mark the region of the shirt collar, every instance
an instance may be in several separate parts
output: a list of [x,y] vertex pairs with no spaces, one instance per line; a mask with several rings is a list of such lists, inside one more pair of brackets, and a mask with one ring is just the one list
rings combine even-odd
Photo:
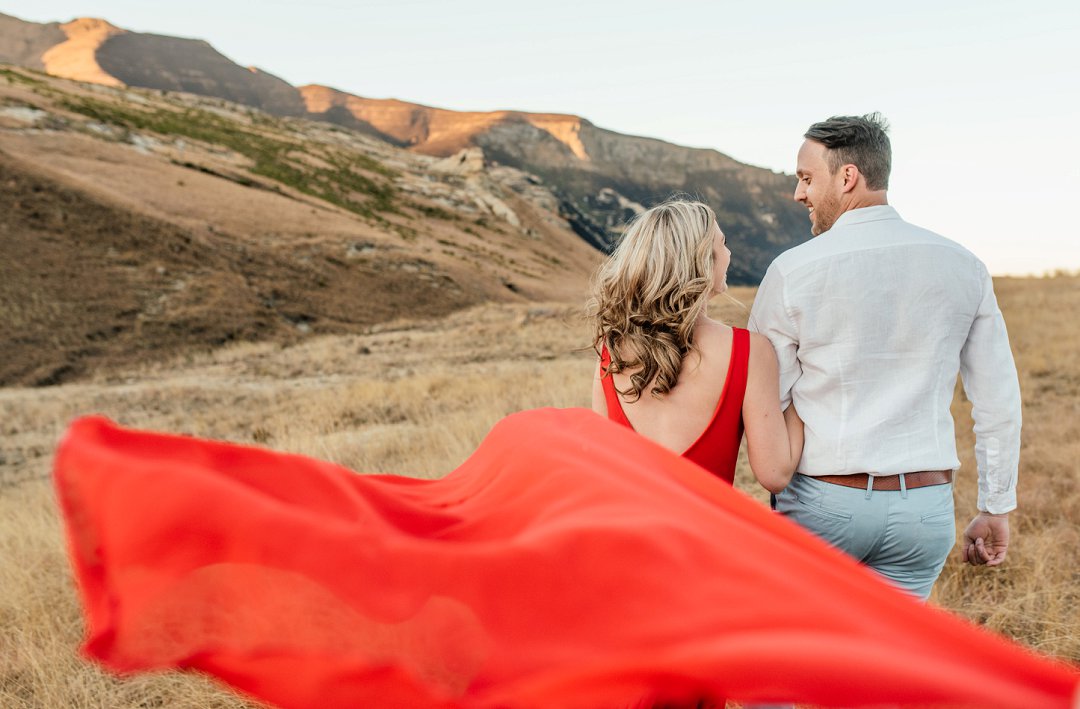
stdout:
[[879,205],[856,209],[845,212],[838,217],[830,230],[842,225],[852,225],[874,221],[889,220],[899,220],[900,217],[897,211],[890,205]]

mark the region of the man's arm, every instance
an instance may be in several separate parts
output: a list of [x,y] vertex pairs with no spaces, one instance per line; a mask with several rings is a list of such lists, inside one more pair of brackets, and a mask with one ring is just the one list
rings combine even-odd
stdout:
[[758,289],[752,308],[747,327],[751,331],[766,335],[776,352],[779,368],[779,382],[780,410],[786,410],[792,402],[791,389],[801,374],[801,367],[797,359],[798,341],[796,329],[786,306],[784,277],[774,265],[770,266]]
[[961,375],[965,391],[972,404],[976,442],[975,449],[978,472],[978,515],[965,530],[963,556],[968,563],[996,565],[1004,561],[1009,541],[1008,513],[1016,508],[1016,484],[1018,471],[1022,412],[1018,379],[1005,324],[994,294],[992,280],[981,262],[979,266],[983,297],[961,354]]

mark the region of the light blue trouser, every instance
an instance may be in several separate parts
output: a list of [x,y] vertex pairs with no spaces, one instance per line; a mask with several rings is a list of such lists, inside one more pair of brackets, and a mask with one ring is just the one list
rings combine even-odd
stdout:
[[873,569],[899,587],[923,599],[927,599],[955,541],[955,531],[952,485],[946,484],[899,491],[865,490],[819,481],[813,477],[795,474],[790,484],[777,497],[776,509],[826,541]]

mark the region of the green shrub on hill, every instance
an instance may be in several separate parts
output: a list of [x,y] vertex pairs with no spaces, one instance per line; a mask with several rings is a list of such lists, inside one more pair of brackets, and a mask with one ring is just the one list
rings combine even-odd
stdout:
[[237,123],[215,113],[194,108],[176,110],[165,108],[146,110],[81,97],[64,99],[60,102],[63,108],[105,124],[120,126],[129,130],[145,131],[167,136],[178,136],[230,149],[252,160],[251,173],[267,178],[365,217],[379,219],[378,213],[398,212],[395,202],[396,190],[388,179],[377,180],[367,175],[372,173],[390,179],[395,173],[367,155],[343,152],[313,156],[333,167],[329,168],[298,164],[287,157],[290,152],[309,153],[304,145],[291,140],[244,128]]

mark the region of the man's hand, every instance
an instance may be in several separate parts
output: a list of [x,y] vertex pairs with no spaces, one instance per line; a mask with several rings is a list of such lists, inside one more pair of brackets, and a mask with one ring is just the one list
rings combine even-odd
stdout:
[[992,514],[985,512],[980,512],[965,529],[962,550],[963,559],[969,564],[977,565],[998,566],[1005,560],[1009,539],[1009,527],[1007,514]]

